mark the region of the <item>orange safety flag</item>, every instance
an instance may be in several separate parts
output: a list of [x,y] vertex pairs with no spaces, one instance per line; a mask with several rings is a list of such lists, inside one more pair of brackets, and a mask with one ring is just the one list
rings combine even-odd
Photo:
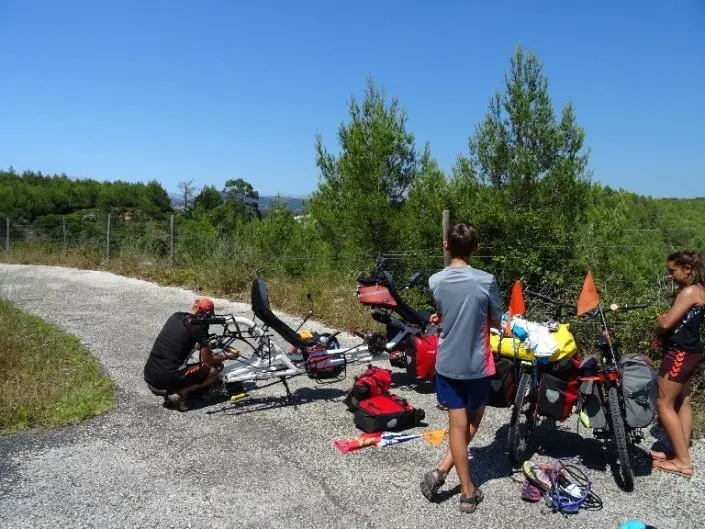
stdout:
[[524,314],[526,311],[522,288],[522,284],[520,280],[515,280],[510,293],[509,309],[505,332],[508,336],[512,336],[511,327],[511,320],[513,316],[520,314]]
[[432,444],[436,447],[440,446],[448,430],[430,430],[432,431],[427,431],[423,433],[423,437]]
[[598,291],[594,282],[591,270],[589,269],[585,278],[583,287],[578,300],[577,316],[580,316],[598,307],[600,300]]

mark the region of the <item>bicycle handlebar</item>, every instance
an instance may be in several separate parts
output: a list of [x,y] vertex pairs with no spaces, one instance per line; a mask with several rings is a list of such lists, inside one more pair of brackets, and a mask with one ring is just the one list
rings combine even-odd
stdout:
[[223,317],[212,317],[210,318],[194,318],[190,320],[190,325],[225,325],[227,320]]
[[621,306],[615,303],[612,303],[609,308],[613,312],[620,312],[638,309],[642,309],[647,308],[651,305],[647,304],[623,305]]
[[563,307],[572,307],[573,305],[562,302],[554,299],[542,294],[526,289],[525,292],[528,295],[530,295],[555,305]]

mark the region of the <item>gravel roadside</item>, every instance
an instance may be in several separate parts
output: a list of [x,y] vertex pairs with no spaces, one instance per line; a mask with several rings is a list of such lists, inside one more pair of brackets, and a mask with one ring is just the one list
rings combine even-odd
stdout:
[[[142,368],[152,341],[171,312],[188,309],[195,293],[101,272],[51,267],[0,264],[0,295],[78,337],[94,353],[117,387],[116,409],[107,414],[75,426],[53,430],[38,429],[0,438],[0,528],[83,527],[215,528],[256,527],[400,528],[475,525],[490,528],[616,528],[628,518],[639,518],[661,529],[695,527],[705,520],[705,478],[705,443],[694,443],[695,477],[690,480],[652,471],[645,457],[639,458],[635,492],[625,493],[617,487],[595,440],[577,435],[574,418],[558,428],[545,424],[538,430],[543,446],[535,461],[580,453],[589,469],[595,491],[604,499],[604,509],[568,517],[551,513],[542,504],[525,504],[519,497],[520,485],[512,480],[504,451],[509,410],[489,409],[470,451],[473,477],[485,490],[485,501],[473,516],[457,512],[457,494],[448,494],[440,504],[428,504],[418,491],[421,474],[435,465],[442,452],[421,439],[383,449],[369,448],[350,454],[340,454],[331,446],[334,439],[358,435],[342,400],[360,366],[348,370],[348,381],[321,386],[303,376],[290,381],[298,406],[287,406],[280,385],[260,390],[245,405],[217,413],[224,405],[212,402],[183,414],[164,409],[142,381]],[[445,416],[435,408],[435,397],[401,385],[395,391],[426,411],[429,428],[445,428]],[[216,311],[251,316],[249,305],[216,299]],[[453,492],[458,477],[451,475],[445,488]],[[301,319],[280,314],[291,325],[296,327]],[[352,345],[357,339],[343,333],[341,342]],[[647,448],[658,430],[647,431]],[[314,322],[309,328],[328,330]]]

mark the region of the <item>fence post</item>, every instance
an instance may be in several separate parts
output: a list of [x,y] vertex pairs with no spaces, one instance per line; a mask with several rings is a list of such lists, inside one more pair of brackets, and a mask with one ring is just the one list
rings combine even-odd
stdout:
[[169,262],[170,266],[173,266],[174,243],[174,216],[173,212],[170,216],[170,245]]
[[450,216],[450,212],[448,209],[444,209],[442,216],[442,226],[443,234],[442,236],[443,244],[444,266],[449,266],[450,262],[450,253],[447,247],[447,235],[449,227]]
[[8,254],[9,253],[10,247],[10,221],[9,217],[6,217],[6,231],[5,250]]
[[107,223],[106,248],[106,261],[109,260],[110,254],[110,233],[111,219],[111,215],[109,212],[108,216]]
[[64,256],[67,256],[67,238],[66,223],[65,218],[66,217],[62,216],[62,220],[63,238],[64,252]]

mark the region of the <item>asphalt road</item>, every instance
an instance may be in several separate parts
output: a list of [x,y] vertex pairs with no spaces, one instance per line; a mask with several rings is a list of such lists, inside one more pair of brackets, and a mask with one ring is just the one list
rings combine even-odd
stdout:
[[[705,519],[705,443],[694,442],[695,477],[689,480],[651,470],[646,457],[638,457],[636,490],[628,494],[617,487],[596,440],[577,434],[575,418],[558,428],[544,423],[537,432],[541,445],[535,461],[550,461],[561,455],[582,455],[595,489],[605,502],[603,510],[564,517],[540,504],[525,504],[519,497],[521,485],[512,480],[504,448],[510,411],[490,408],[470,449],[472,475],[485,492],[485,500],[473,515],[458,513],[457,475],[450,475],[441,502],[431,505],[421,495],[419,485],[422,472],[434,468],[446,444],[437,449],[423,439],[385,448],[372,447],[344,455],[333,448],[333,440],[359,434],[342,401],[359,367],[350,370],[345,382],[322,386],[304,377],[292,380],[297,406],[287,406],[280,385],[254,392],[250,402],[222,412],[222,402],[204,400],[186,414],[164,409],[142,381],[142,368],[151,344],[166,318],[174,311],[188,309],[195,293],[105,273],[52,267],[0,265],[0,295],[76,336],[93,352],[116,386],[118,404],[112,412],[75,426],[53,430],[36,429],[0,438],[0,528],[70,527],[223,528],[241,527],[418,528],[465,526],[493,528],[616,528],[628,518],[639,518],[661,529],[700,527]],[[394,390],[425,411],[429,429],[446,427],[446,416],[435,408],[435,397],[402,384]],[[218,299],[215,310],[251,316],[250,306]],[[647,432],[646,449],[661,433],[654,427]],[[344,344],[355,340],[343,334]],[[405,382],[399,373],[396,383]]]

